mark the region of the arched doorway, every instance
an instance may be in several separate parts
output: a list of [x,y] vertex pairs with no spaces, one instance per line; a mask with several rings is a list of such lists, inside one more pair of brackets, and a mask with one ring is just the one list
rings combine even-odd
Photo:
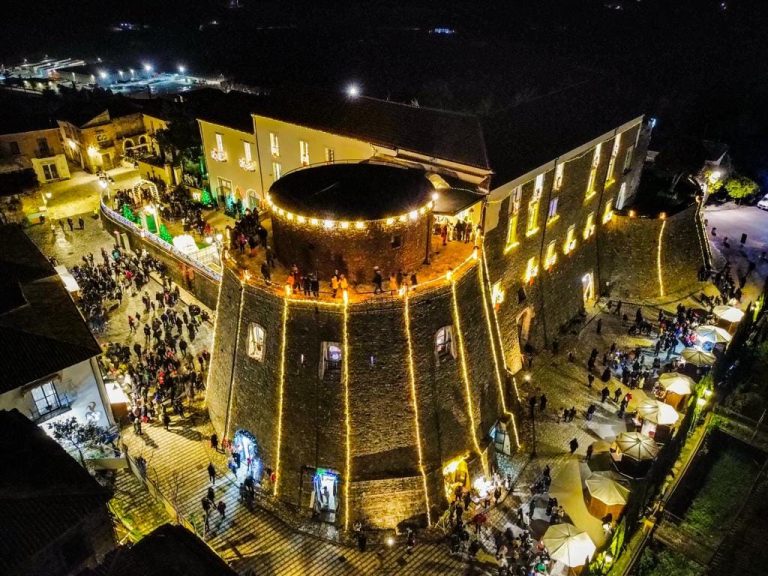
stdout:
[[517,315],[516,321],[518,341],[521,350],[529,340],[531,324],[533,314],[531,308],[527,307]]
[[250,475],[258,484],[262,469],[262,462],[258,448],[258,444],[253,434],[246,430],[240,429],[234,434],[232,445],[232,453],[237,469],[236,475],[240,478],[246,479]]
[[582,288],[583,300],[585,307],[590,306],[594,303],[595,297],[594,282],[594,278],[592,272],[585,274],[582,278]]

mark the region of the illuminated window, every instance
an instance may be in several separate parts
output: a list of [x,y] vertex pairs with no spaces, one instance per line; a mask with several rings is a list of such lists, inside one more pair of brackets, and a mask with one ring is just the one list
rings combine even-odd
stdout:
[[592,168],[596,168],[599,166],[602,147],[602,143],[598,143],[595,148],[592,161]]
[[558,197],[554,197],[550,200],[547,220],[548,222],[553,220],[557,218]]
[[593,167],[590,171],[587,188],[586,191],[586,195],[587,199],[591,198],[595,193],[595,187],[597,168]]
[[224,150],[223,141],[223,135],[219,133],[216,133],[215,136],[216,144],[216,148],[219,152]]
[[606,203],[604,212],[602,220],[603,223],[607,223],[612,219],[613,215],[613,199],[609,199]]
[[564,170],[564,164],[559,162],[556,166],[554,178],[553,189],[558,192],[561,189],[562,185]]
[[587,217],[586,223],[583,235],[584,239],[586,240],[592,236],[594,232],[595,228],[594,219],[595,221],[595,213],[591,212]]
[[496,281],[492,286],[492,294],[491,294],[493,306],[497,309],[504,301],[505,297],[505,291],[503,290],[501,281]]
[[321,342],[321,359],[319,369],[319,375],[321,379],[328,373],[339,372],[341,368],[342,356],[342,350],[340,344],[337,342]]
[[626,201],[626,182],[622,182],[620,188],[617,201],[617,208],[622,209]]
[[551,241],[547,247],[545,263],[545,268],[548,269],[552,268],[556,262],[557,258],[556,241]]
[[538,274],[538,264],[536,259],[537,258],[533,257],[528,260],[526,268],[525,279],[526,282],[531,282]]
[[568,254],[575,249],[576,243],[576,226],[572,225],[568,228],[567,232],[563,250],[564,254]]
[[273,157],[279,157],[280,153],[279,139],[277,133],[269,132],[270,142],[270,147],[271,153]]
[[625,172],[630,170],[632,163],[634,151],[634,145],[630,145],[627,149],[625,154],[623,170]]
[[438,363],[440,363],[451,358],[456,358],[456,353],[453,335],[452,332],[452,325],[444,326],[437,330],[435,337],[435,352]]
[[300,144],[300,162],[302,166],[306,166],[310,164],[309,151],[309,143],[300,139],[299,146]]
[[614,175],[616,159],[618,155],[621,139],[621,134],[617,134],[615,138],[612,150],[607,173],[607,179],[610,183],[615,180],[615,173]]
[[262,361],[264,356],[265,334],[264,328],[260,325],[255,323],[251,323],[249,328],[248,347],[248,356],[260,362]]
[[511,209],[509,223],[507,242],[507,247],[511,247],[518,244],[517,230],[519,218],[519,214],[521,205],[522,192],[521,187],[517,187],[512,192],[510,199],[510,205]]
[[250,142],[245,142],[244,140],[243,144],[244,150],[244,158],[246,162],[250,163],[252,160],[252,146]]
[[335,161],[335,153],[334,149],[330,148],[325,148],[325,161],[331,163]]
[[282,168],[281,164],[277,162],[273,162],[272,165],[273,180],[278,180],[281,176],[282,172]]
[[538,231],[538,222],[540,201],[543,188],[543,175],[538,175],[535,180],[534,193],[528,205],[526,231],[526,235],[530,236]]
[[32,389],[31,393],[38,415],[42,416],[56,410],[61,406],[57,391],[53,382],[49,382]]

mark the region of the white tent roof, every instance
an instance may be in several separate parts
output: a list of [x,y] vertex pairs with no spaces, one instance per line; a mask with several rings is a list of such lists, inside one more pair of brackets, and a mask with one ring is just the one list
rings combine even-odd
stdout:
[[542,538],[543,544],[548,548],[551,558],[571,567],[576,567],[584,565],[588,558],[592,558],[596,550],[596,546],[587,533],[578,529],[574,525],[567,523],[551,525]]
[[657,443],[651,438],[638,432],[621,432],[616,439],[616,444],[621,451],[623,455],[638,460],[652,460],[657,456],[659,449]]
[[692,393],[695,383],[690,377],[676,372],[662,374],[659,378],[659,383],[667,392],[671,392],[680,395],[688,395]]
[[647,420],[658,425],[671,425],[676,423],[679,418],[679,414],[672,406],[652,398],[647,398],[638,405],[638,416],[644,420]]
[[630,490],[609,476],[603,473],[597,472],[591,475],[585,482],[591,497],[596,498],[608,506],[621,505],[626,504]]
[[702,339],[708,341],[716,343],[726,343],[731,341],[732,336],[724,329],[717,326],[709,325],[702,325],[695,329],[696,334]]
[[736,307],[724,305],[714,306],[713,312],[717,317],[728,322],[740,322],[744,315],[744,312]]
[[686,348],[681,355],[687,362],[699,366],[710,366],[715,363],[716,358],[713,354],[693,348]]

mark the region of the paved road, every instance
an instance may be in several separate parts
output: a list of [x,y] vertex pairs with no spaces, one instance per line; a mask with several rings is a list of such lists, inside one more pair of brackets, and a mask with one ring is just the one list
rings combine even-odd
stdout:
[[[768,252],[768,212],[753,206],[737,206],[732,203],[708,207],[705,214],[708,235],[713,248],[734,265],[740,274],[746,272],[748,259],[757,263],[756,274],[750,275],[744,293],[747,300],[756,298],[768,274],[768,260],[761,260],[760,255],[764,252]],[[747,241],[742,247],[740,239],[742,233],[747,233]],[[724,246],[726,238],[730,247]],[[712,229],[716,229],[716,235],[712,235]]]

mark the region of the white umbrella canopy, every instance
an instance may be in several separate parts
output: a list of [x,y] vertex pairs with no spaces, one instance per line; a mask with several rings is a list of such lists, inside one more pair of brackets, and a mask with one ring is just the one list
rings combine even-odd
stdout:
[[659,385],[663,387],[668,392],[680,395],[687,395],[691,394],[695,383],[690,377],[676,372],[662,374],[659,378]]
[[570,567],[576,567],[584,565],[588,558],[592,558],[596,550],[596,546],[586,532],[580,530],[570,523],[551,525],[542,537],[542,541],[549,551],[550,557]]
[[709,325],[702,325],[695,329],[696,334],[702,339],[708,341],[716,343],[727,343],[731,341],[732,337],[726,330],[717,326]]
[[627,501],[630,490],[609,476],[602,473],[596,472],[589,476],[585,482],[591,497],[596,498],[608,506],[624,505]]
[[741,321],[744,315],[744,312],[738,308],[731,306],[724,305],[714,306],[713,312],[717,317],[728,322],[732,323]]
[[688,363],[698,366],[709,366],[713,365],[717,358],[713,354],[693,348],[686,348],[681,355]]
[[679,414],[672,406],[652,398],[647,398],[640,403],[637,408],[638,416],[644,420],[660,425],[672,425],[676,423],[679,418]]
[[651,438],[638,432],[622,432],[616,438],[615,443],[621,451],[623,455],[636,460],[653,460],[658,454],[659,448],[656,442]]

